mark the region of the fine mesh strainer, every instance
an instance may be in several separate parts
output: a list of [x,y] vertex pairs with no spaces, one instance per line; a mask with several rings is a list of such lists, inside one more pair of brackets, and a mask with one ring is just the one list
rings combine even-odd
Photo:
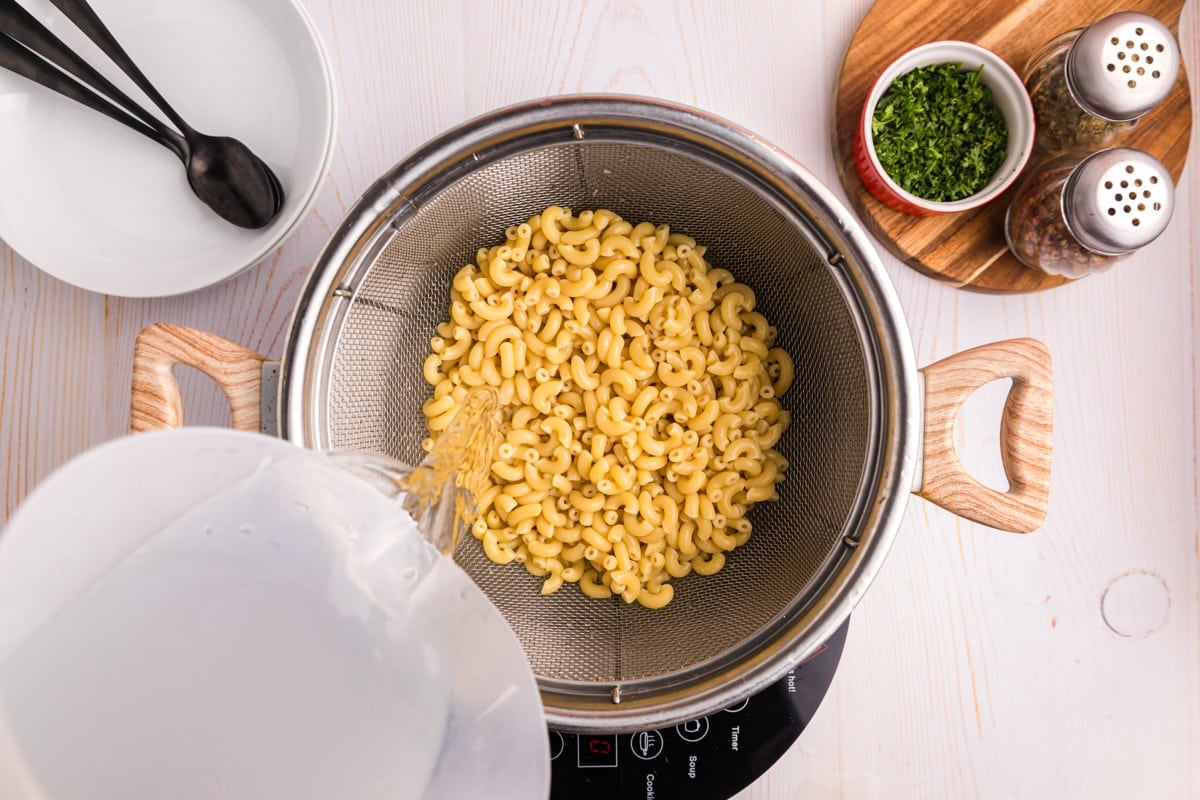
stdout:
[[[665,223],[709,246],[706,258],[751,286],[796,364],[797,380],[783,399],[793,422],[777,447],[791,464],[776,501],[753,509],[754,534],[714,577],[689,576],[677,582],[675,600],[661,611],[584,598],[574,585],[541,597],[537,580],[516,564],[497,566],[485,559],[476,540],[466,536],[454,556],[501,610],[517,633],[537,674],[549,722],[562,729],[617,731],[666,726],[732,705],[773,682],[814,650],[844,621],[882,563],[911,490],[964,516],[1010,530],[1032,530],[1045,517],[1050,439],[1049,358],[1040,343],[1017,339],[960,354],[924,370],[924,396],[899,306],[877,257],[849,213],[796,162],[746,131],[700,112],[655,100],[573,96],[510,108],[465,124],[428,144],[377,182],[352,210],[320,257],[303,292],[280,369],[278,433],[314,449],[363,449],[415,464],[425,432],[421,404],[430,394],[420,372],[436,324],[446,318],[451,277],[474,253],[548,205],[611,209],[630,221]],[[178,396],[165,376],[176,360],[219,374],[221,365],[240,364],[249,385],[263,357],[195,331],[161,326],[143,333],[135,363],[134,428],[177,424]],[[983,382],[1013,377],[1001,438],[1011,489],[1005,493],[983,487],[964,473],[953,450],[954,419],[962,400]],[[196,355],[198,335],[218,362]],[[227,390],[233,402],[249,389]]]

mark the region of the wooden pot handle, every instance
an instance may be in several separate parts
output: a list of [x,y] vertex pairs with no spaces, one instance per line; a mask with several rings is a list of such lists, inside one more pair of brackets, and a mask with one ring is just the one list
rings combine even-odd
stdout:
[[[1046,518],[1049,496],[1053,414],[1051,356],[1045,345],[1035,339],[1021,338],[992,343],[959,353],[925,367],[924,451],[921,488],[915,493],[962,517],[1005,531],[1024,533],[1037,529]],[[980,386],[1003,377],[1014,380],[1002,413],[1000,436],[1001,456],[1010,487],[1006,493],[985,486],[969,475],[960,461],[954,443],[955,421],[964,401]]]
[[184,413],[183,403],[173,368],[178,364],[192,366],[212,378],[225,394],[232,412],[232,428],[259,433],[262,368],[265,357],[216,335],[178,325],[160,323],[148,326],[138,335],[134,349],[131,406],[131,431],[139,432],[183,426]]

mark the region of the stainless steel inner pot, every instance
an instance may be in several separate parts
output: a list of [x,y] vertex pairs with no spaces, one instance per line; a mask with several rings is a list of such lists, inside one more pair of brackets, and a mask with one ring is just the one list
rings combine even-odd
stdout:
[[715,577],[688,576],[676,583],[676,599],[662,611],[585,598],[574,585],[543,598],[539,581],[516,564],[497,566],[486,560],[476,539],[466,536],[454,556],[498,606],[520,637],[539,681],[549,722],[562,729],[619,731],[667,725],[730,706],[773,682],[810,653],[847,618],[886,555],[913,484],[919,432],[916,372],[902,313],[877,256],[850,213],[798,163],[752,134],[702,112],[659,101],[614,97],[569,97],[509,108],[472,121],[432,141],[379,180],[349,214],[316,264],[302,297],[283,359],[279,410],[282,435],[309,448],[373,450],[415,464],[425,432],[421,403],[431,394],[419,372],[437,323],[447,318],[450,279],[482,247],[501,241],[506,227],[522,222],[548,205],[611,209],[632,222],[666,223],[708,245],[707,259],[751,286],[797,366],[795,386],[782,398],[793,419],[778,448],[791,464],[778,501],[753,509],[754,534]]

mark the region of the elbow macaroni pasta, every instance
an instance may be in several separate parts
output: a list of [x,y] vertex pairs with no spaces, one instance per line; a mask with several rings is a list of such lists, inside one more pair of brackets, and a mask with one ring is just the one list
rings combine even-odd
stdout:
[[524,223],[507,229],[505,244],[477,251],[476,262],[456,272],[450,293],[449,322],[440,324],[421,373],[435,391],[422,407],[431,436],[422,444],[427,451],[450,424],[471,387],[489,386],[496,390],[502,409],[501,437],[471,529],[489,559],[500,564],[516,561],[543,580],[542,595],[574,582],[585,595],[661,609],[675,597],[671,579],[715,573],[724,567],[727,552],[747,542],[753,527],[745,515],[756,502],[779,499],[775,487],[784,477],[788,462],[772,447],[790,422],[778,399],[796,379],[792,358],[775,344],[776,330],[757,310],[754,291],[704,260],[705,247],[663,225],[629,224],[607,209],[579,213],[553,205]]

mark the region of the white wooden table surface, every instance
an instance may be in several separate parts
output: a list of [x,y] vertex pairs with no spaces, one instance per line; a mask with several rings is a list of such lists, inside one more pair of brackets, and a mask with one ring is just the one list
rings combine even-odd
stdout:
[[[1003,297],[967,293],[927,279],[883,254],[908,320],[920,365],[997,338],[1029,335],[1046,341],[1055,357],[1055,459],[1050,516],[1042,531],[1022,538],[982,529],[913,497],[890,560],[854,617],[841,669],[814,723],[775,767],[738,798],[1200,798],[1200,527],[1200,395],[1200,155],[1197,124],[1173,222],[1161,239],[1112,271],[1044,294]],[[426,139],[470,117],[515,101],[566,92],[629,92],[678,100],[730,118],[785,148],[842,197],[830,147],[832,90],[846,46],[870,0],[633,2],[588,0],[305,0],[331,52],[340,86],[340,135],[330,175],[314,212],[280,250],[232,282],[176,299],[128,300],[91,294],[49,278],[0,243],[0,509],[5,520],[39,481],[66,459],[126,432],[132,339],[148,322],[171,321],[206,329],[278,358],[294,303],[310,262],[353,201],[378,175]],[[999,474],[997,408],[1003,390],[986,389],[965,409],[959,432],[964,461],[987,479]],[[184,381],[191,424],[226,424],[229,416],[216,389],[189,374]],[[1200,22],[1194,1],[1185,9],[1179,37],[1194,86],[1200,74]]]

